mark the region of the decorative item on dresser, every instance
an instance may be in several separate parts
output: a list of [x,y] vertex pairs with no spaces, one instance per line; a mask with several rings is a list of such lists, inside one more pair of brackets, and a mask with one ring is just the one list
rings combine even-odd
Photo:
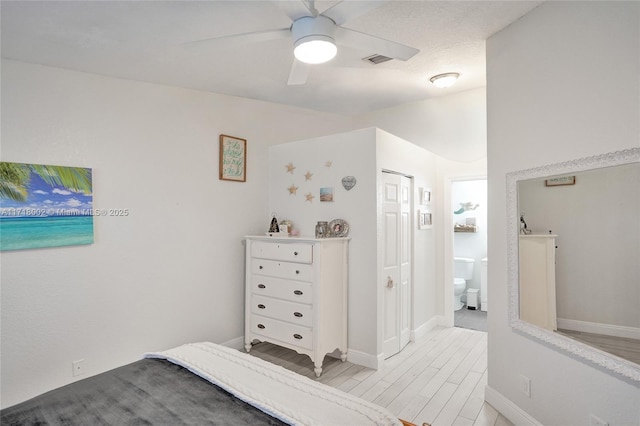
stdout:
[[258,236],[246,236],[246,271],[245,348],[248,353],[254,340],[271,342],[309,356],[313,362],[316,376],[321,376],[324,355],[340,349],[342,362],[347,358],[347,297],[348,275],[348,238],[306,238],[300,237],[278,238]]

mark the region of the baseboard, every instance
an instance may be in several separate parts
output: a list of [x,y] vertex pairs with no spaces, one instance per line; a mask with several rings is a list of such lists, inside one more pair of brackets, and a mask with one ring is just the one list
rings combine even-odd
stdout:
[[450,320],[446,317],[448,316],[440,315],[436,317],[435,318],[437,319],[438,325],[445,327],[453,327],[454,325],[454,319],[453,310],[450,316]]
[[235,349],[240,350],[244,348],[244,338],[245,337],[241,336],[222,343],[220,343],[220,345],[228,347]]
[[[348,349],[347,354],[347,360],[351,363],[378,370],[383,366],[385,358],[383,354],[374,355],[352,349]],[[426,336],[428,332],[438,326],[443,325],[444,320],[442,316],[435,316],[421,325],[421,326],[411,332],[411,340],[415,342],[420,340]],[[242,349],[244,346],[244,337],[239,337],[220,344],[236,349]]]
[[[348,349],[347,354],[347,360],[351,363],[378,370],[383,365],[384,361],[384,355],[382,354],[377,356],[351,349]],[[239,350],[244,350],[244,337],[241,336],[219,344],[221,345]],[[331,353],[327,355],[337,358],[340,358],[340,353]]]
[[383,354],[379,354],[378,356],[351,349],[349,349],[347,353],[347,360],[351,363],[378,370],[382,366],[384,362],[384,358]]
[[640,328],[589,322],[577,320],[557,318],[557,325],[559,329],[563,329],[581,332],[611,336],[640,340]]
[[488,385],[485,388],[485,401],[493,407],[500,413],[515,425],[520,425],[543,426],[542,424],[500,393]]
[[428,333],[430,331],[436,327],[439,326],[441,321],[440,316],[435,316],[424,323],[416,329],[411,332],[411,341],[415,342],[420,340],[425,337]]

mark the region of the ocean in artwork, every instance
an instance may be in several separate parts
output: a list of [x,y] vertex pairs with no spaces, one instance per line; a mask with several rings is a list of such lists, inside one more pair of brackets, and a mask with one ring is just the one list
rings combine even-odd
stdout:
[[53,216],[51,217],[36,217],[0,218],[0,250],[9,250],[89,244],[93,244],[93,216]]
[[94,243],[93,230],[93,218],[91,169],[75,167],[53,166],[0,162],[0,250],[16,250],[90,244]]

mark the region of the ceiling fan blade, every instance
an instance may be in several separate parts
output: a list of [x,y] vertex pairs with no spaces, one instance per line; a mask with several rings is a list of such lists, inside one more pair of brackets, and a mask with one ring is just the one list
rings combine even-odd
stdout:
[[374,9],[379,7],[388,2],[389,1],[374,0],[376,1],[342,1],[321,13],[323,15],[333,20],[337,25],[341,25],[348,21],[359,17]]
[[300,18],[308,16],[314,16],[318,13],[307,1],[301,0],[287,0],[285,1],[280,1],[274,2],[278,8],[284,12],[292,21],[294,21]]
[[296,59],[294,59],[289,76],[288,85],[301,85],[305,84],[310,71],[311,67],[310,65],[299,61]]
[[289,28],[283,28],[285,29],[268,30],[237,34],[217,37],[193,41],[185,43],[182,45],[195,47],[200,46],[226,48],[233,48],[252,43],[261,42],[291,37],[291,33]]
[[351,47],[356,49],[365,51],[369,54],[377,54],[400,60],[405,61],[417,54],[420,50],[412,47],[352,30],[340,27],[336,28],[336,39],[337,43]]

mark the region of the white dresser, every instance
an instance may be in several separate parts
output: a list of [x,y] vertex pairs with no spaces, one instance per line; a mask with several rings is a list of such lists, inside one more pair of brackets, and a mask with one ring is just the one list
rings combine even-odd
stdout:
[[267,341],[307,355],[313,360],[316,377],[321,375],[324,356],[338,349],[341,353],[341,360],[346,361],[347,340],[348,238],[327,238],[323,239],[292,237],[279,238],[263,236],[246,236],[245,347],[249,353],[253,341]]
[[527,322],[552,331],[557,330],[556,307],[555,259],[556,241],[557,234],[529,234],[519,236],[519,287],[520,309],[520,319]]

